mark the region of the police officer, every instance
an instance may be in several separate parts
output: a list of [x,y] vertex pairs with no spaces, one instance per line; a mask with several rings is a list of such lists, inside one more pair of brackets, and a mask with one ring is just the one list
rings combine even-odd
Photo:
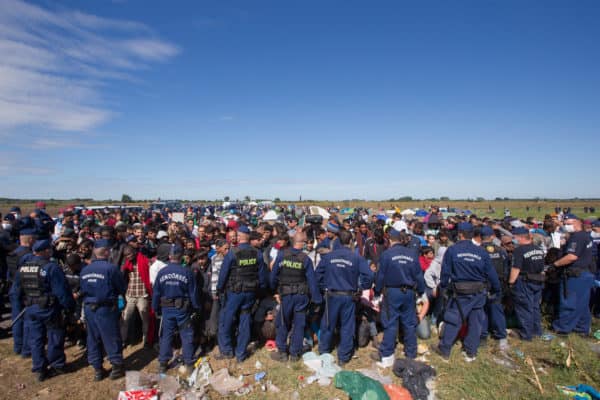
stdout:
[[98,239],[94,245],[94,261],[82,269],[80,276],[80,293],[83,299],[85,317],[87,325],[87,343],[88,361],[95,371],[95,380],[100,381],[107,375],[102,365],[103,361],[102,345],[112,366],[110,378],[114,380],[123,377],[125,373],[123,366],[122,345],[122,339],[120,333],[120,312],[118,306],[118,296],[124,296],[126,288],[123,277],[118,267],[108,262],[108,258],[110,254],[111,242],[105,239]]
[[481,246],[488,254],[490,258],[500,282],[502,288],[502,292],[488,297],[484,308],[486,319],[483,323],[481,339],[483,340],[487,339],[488,329],[491,330],[493,337],[499,341],[499,346],[500,350],[504,351],[508,349],[506,326],[506,319],[502,302],[503,294],[508,289],[509,261],[509,257],[505,250],[494,243],[493,239],[495,238],[494,230],[488,226],[483,226],[480,231],[482,240]]
[[235,356],[240,363],[248,357],[247,347],[250,340],[251,328],[251,309],[254,304],[257,290],[267,288],[267,272],[260,252],[249,244],[250,229],[244,225],[240,225],[237,232],[238,241],[239,245],[235,248],[231,249],[224,258],[219,274],[217,285],[217,291],[221,294],[225,292],[224,306],[219,319],[218,342],[220,353],[214,358],[221,359],[230,359],[234,357],[234,351],[232,341],[233,326],[235,319],[239,314],[237,341],[235,349]]
[[356,321],[354,297],[359,289],[369,289],[373,281],[373,273],[369,267],[367,260],[351,250],[352,234],[345,230],[340,230],[338,238],[342,247],[338,248],[323,256],[317,268],[316,273],[320,288],[325,291],[325,306],[321,323],[319,350],[321,354],[328,353],[332,350],[333,334],[339,322],[340,328],[340,338],[338,352],[338,362],[340,366],[349,362],[353,354]]
[[592,260],[592,241],[589,233],[583,231],[582,222],[574,214],[566,214],[564,220],[564,228],[570,235],[565,247],[565,255],[556,261],[553,265],[563,270],[563,278],[560,284],[560,299],[558,317],[552,324],[553,329],[560,334],[567,334],[571,332],[576,332],[587,336],[590,332],[591,316],[589,306],[590,294],[593,283],[593,276],[589,270]]
[[529,230],[523,227],[513,229],[513,234],[516,238],[519,245],[513,252],[513,260],[509,280],[516,317],[520,326],[519,335],[522,340],[530,340],[535,336],[542,336],[540,307],[544,278],[544,253],[541,247],[534,245]]
[[302,251],[307,239],[305,232],[298,231],[292,238],[292,247],[279,252],[274,264],[270,277],[271,288],[277,291],[280,297],[281,307],[275,322],[276,328],[276,341],[278,352],[272,353],[271,358],[277,361],[285,361],[288,357],[288,335],[291,329],[289,352],[291,361],[299,361],[302,349],[307,310],[309,306],[309,294],[313,304],[320,304],[323,300],[316,281],[313,263],[307,254]]
[[[18,292],[23,294],[26,308],[25,315],[26,323],[29,327],[29,342],[33,359],[32,372],[37,373],[40,382],[48,378],[50,372],[57,374],[64,373],[66,358],[64,351],[64,342],[65,334],[62,311],[72,312],[75,305],[68,283],[60,266],[50,260],[52,249],[50,240],[38,240],[34,244],[32,250],[35,255],[22,264],[16,277],[14,286]],[[47,354],[45,349],[47,339]]]
[[[594,275],[596,280],[600,280],[600,267],[599,269],[600,261],[599,253],[600,251],[600,218],[592,222],[592,230],[590,234],[592,242],[592,254],[593,258],[592,265],[592,271]],[[600,318],[600,288],[596,287],[592,291],[591,307],[594,317]]]
[[178,329],[182,344],[184,361],[188,373],[193,372],[194,356],[194,331],[192,323],[192,313],[200,309],[196,280],[191,269],[183,267],[181,263],[184,251],[180,244],[172,244],[169,254],[169,263],[158,272],[153,289],[152,307],[157,315],[161,315],[160,329],[159,373],[167,373],[168,363],[173,354],[172,345],[174,334]]
[[13,344],[13,349],[15,354],[19,354],[25,358],[30,356],[31,352],[28,338],[29,326],[25,323],[23,299],[19,288],[14,286],[15,277],[21,265],[34,257],[31,249],[34,242],[35,234],[35,230],[31,228],[24,228],[20,230],[19,239],[19,246],[7,255],[7,281],[12,284],[9,293],[9,298],[11,305],[11,315],[13,322],[12,328]]
[[496,272],[486,251],[472,242],[473,232],[473,225],[467,222],[458,223],[458,242],[447,250],[443,259],[441,273],[440,286],[442,290],[447,290],[451,297],[448,302],[444,315],[444,325],[439,345],[432,349],[445,360],[449,359],[452,346],[463,324],[468,324],[468,332],[464,340],[464,353],[465,361],[470,362],[474,361],[477,354],[484,317],[484,306],[486,302],[488,282],[491,286],[491,294],[497,296],[501,290],[499,281]]
[[383,340],[379,348],[379,355],[382,361],[379,365],[385,368],[393,366],[394,360],[394,354],[399,321],[402,325],[404,334],[404,351],[406,358],[414,359],[417,355],[417,343],[416,328],[418,324],[416,306],[416,296],[422,296],[425,290],[425,284],[423,274],[419,262],[419,255],[418,250],[412,247],[408,247],[411,241],[409,234],[391,228],[389,232],[390,246],[381,256],[374,290],[376,295],[383,293],[383,301],[381,313],[381,320],[384,330]]

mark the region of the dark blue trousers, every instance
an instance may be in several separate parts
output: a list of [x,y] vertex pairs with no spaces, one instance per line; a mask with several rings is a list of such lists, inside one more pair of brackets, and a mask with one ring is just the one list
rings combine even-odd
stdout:
[[307,295],[301,294],[289,294],[281,297],[281,309],[277,315],[275,323],[276,327],[276,342],[278,351],[285,353],[289,350],[287,343],[290,330],[291,332],[289,351],[290,355],[301,355],[303,344],[304,330],[306,322],[306,313],[309,303],[309,299]]
[[387,288],[384,295],[381,313],[381,322],[384,329],[384,336],[379,350],[382,357],[388,357],[394,354],[399,323],[402,324],[404,335],[404,352],[406,357],[413,359],[417,357],[417,343],[416,328],[418,324],[416,312],[415,293],[413,290],[404,290],[397,288]]
[[[29,326],[26,321],[25,314],[12,326],[13,345],[13,349],[16,354],[27,356],[31,355],[31,351],[28,338],[29,334]],[[10,293],[9,298],[11,305],[11,317],[13,322],[24,308],[21,301],[17,295]]]
[[561,333],[566,333],[575,332],[589,334],[591,323],[591,313],[589,307],[590,294],[593,284],[593,275],[589,272],[584,272],[578,277],[572,277],[568,278],[566,283],[567,291],[567,297],[564,296],[564,288],[565,282],[561,279],[560,288],[560,299],[558,317],[553,323],[552,326],[555,331]]
[[93,311],[86,305],[84,309],[87,328],[87,344],[88,362],[94,369],[101,369],[103,360],[102,349],[103,345],[109,360],[112,365],[119,365],[123,364],[122,348],[122,340],[120,332],[120,312],[112,307],[108,306],[102,306]]
[[450,298],[444,314],[444,321],[445,323],[442,336],[439,347],[443,354],[449,356],[453,345],[457,337],[463,322],[461,316],[459,309],[459,305],[466,323],[468,324],[468,332],[463,342],[464,348],[466,352],[469,356],[476,356],[479,345],[482,327],[485,317],[484,308],[487,297],[485,292],[471,295],[459,296],[455,298]]
[[325,309],[322,316],[319,343],[319,353],[331,353],[334,331],[339,324],[339,332],[340,336],[338,352],[338,360],[341,362],[347,362],[351,359],[354,348],[354,341],[356,326],[355,303],[352,296],[339,296],[329,294],[325,305]]
[[194,331],[190,319],[190,312],[173,307],[162,307],[162,329],[160,339],[160,349],[158,359],[160,363],[168,363],[173,356],[172,345],[174,334],[178,329],[181,340],[183,352],[183,357],[185,365],[192,365],[195,360],[193,359],[194,353]]
[[231,355],[234,354],[233,347],[232,338],[234,327],[233,325],[239,312],[239,320],[236,346],[235,349],[235,356],[241,362],[249,356],[246,349],[250,341],[251,331],[251,309],[255,301],[255,292],[243,292],[239,293],[228,291],[227,290],[225,304],[220,316],[218,336],[217,338],[221,354]]
[[489,332],[491,332],[494,339],[504,339],[507,337],[506,326],[506,320],[503,306],[500,298],[496,299],[487,299],[484,308],[484,320],[482,326],[481,338],[486,338]]
[[[31,348],[32,360],[32,372],[40,372],[49,366],[60,368],[64,368],[66,361],[66,357],[64,351],[64,344],[65,332],[60,319],[59,309],[53,308],[42,309],[37,304],[27,307],[25,314],[26,323],[29,327],[29,344]],[[47,352],[46,349],[46,339],[47,341]]]
[[515,314],[520,326],[519,334],[522,340],[530,340],[535,336],[542,336],[541,317],[541,312],[540,308],[543,285],[531,282],[527,282],[520,278],[515,283],[513,287],[512,294]]

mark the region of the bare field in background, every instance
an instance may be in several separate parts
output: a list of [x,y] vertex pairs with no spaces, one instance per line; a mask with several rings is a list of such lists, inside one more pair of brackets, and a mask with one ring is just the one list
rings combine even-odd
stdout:
[[[504,208],[509,208],[512,216],[520,218],[531,216],[537,218],[542,218],[547,214],[553,213],[555,207],[571,207],[571,211],[584,218],[600,215],[600,200],[537,201],[531,200],[452,201],[403,201],[399,202],[379,201],[333,201],[287,202],[276,203],[280,205],[294,204],[299,205],[318,205],[324,207],[336,207],[340,208],[353,207],[364,207],[379,210],[387,210],[397,208],[402,210],[408,208],[423,208],[427,209],[432,205],[437,205],[441,207],[449,207],[464,210],[468,209],[479,216],[485,216],[497,218],[504,217]],[[35,207],[35,202],[29,201],[23,202],[0,202],[0,211],[4,216],[12,206],[17,205],[21,208],[24,214],[31,212]],[[72,201],[47,201],[47,210],[52,216],[56,216],[59,210],[69,205],[78,204]],[[88,206],[123,204],[119,202],[106,202],[96,201],[84,204]],[[596,213],[584,213],[584,207],[592,207],[596,208]],[[135,202],[128,205],[134,205],[149,206],[149,202]],[[494,211],[490,212],[490,206]]]

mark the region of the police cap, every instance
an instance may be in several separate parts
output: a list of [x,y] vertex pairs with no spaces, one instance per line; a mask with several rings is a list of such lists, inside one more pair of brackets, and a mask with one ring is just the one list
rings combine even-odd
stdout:
[[512,230],[512,234],[515,235],[527,235],[529,234],[529,230],[527,228],[523,227],[517,227]]
[[388,231],[388,233],[391,239],[393,239],[397,240],[401,238],[401,232],[393,228],[390,228]]
[[110,240],[106,239],[98,239],[100,240],[96,240],[94,244],[94,248],[107,248],[111,247],[112,244]]
[[467,232],[472,232],[473,230],[473,226],[471,223],[465,222],[460,222],[457,227],[458,231]]
[[50,240],[46,239],[42,240],[37,240],[32,247],[33,252],[41,252],[43,251],[51,248],[51,244]]
[[494,231],[491,227],[487,226],[483,226],[485,227],[482,227],[480,232],[482,237],[489,237],[494,236]]
[[247,225],[240,225],[237,230],[237,232],[245,234],[250,234],[250,230]]
[[563,219],[566,220],[572,219],[576,220],[580,220],[579,219],[576,215],[571,213],[566,213],[568,214],[565,214]]

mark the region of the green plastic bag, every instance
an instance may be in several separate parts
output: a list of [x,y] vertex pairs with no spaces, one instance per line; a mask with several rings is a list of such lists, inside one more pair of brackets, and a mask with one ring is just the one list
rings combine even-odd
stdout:
[[390,399],[383,386],[378,382],[358,372],[352,371],[343,371],[336,373],[334,382],[336,387],[347,392],[351,400],[390,400]]

